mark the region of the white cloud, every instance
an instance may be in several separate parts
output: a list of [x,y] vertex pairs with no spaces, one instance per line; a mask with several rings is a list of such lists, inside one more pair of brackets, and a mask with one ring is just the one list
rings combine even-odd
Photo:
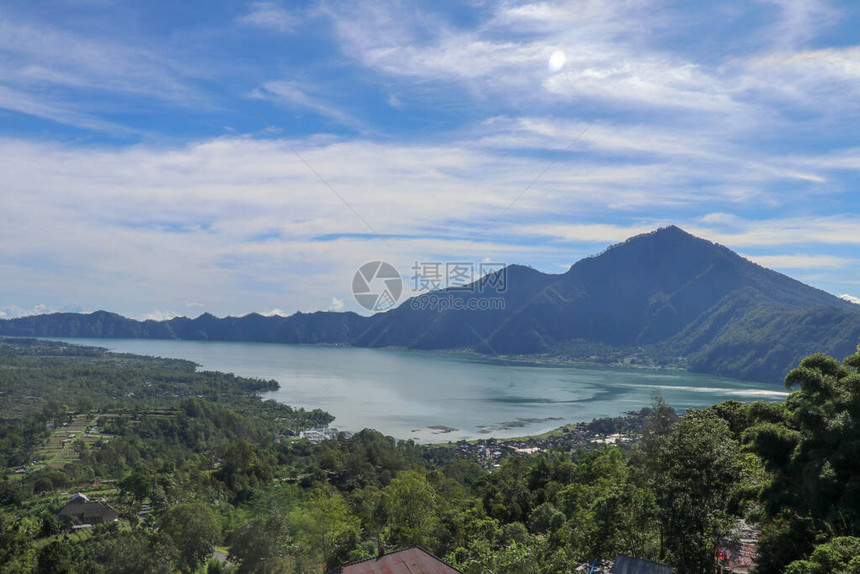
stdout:
[[340,312],[345,310],[345,305],[343,299],[339,299],[335,297],[332,297],[331,304],[327,310],[329,311]]
[[821,32],[822,28],[832,25],[838,18],[840,12],[822,0],[762,0],[763,3],[772,4],[779,7],[779,16],[761,33],[769,43],[772,49],[782,51],[798,49],[806,44]]
[[838,269],[857,262],[851,259],[829,255],[792,254],[794,255],[764,255],[744,256],[763,267],[781,269],[808,269],[831,268]]
[[544,149],[560,151],[580,150],[584,148],[596,151],[617,153],[659,155],[675,158],[682,156],[707,160],[734,163],[740,165],[749,163],[749,158],[733,157],[731,148],[711,131],[687,132],[671,126],[646,125],[633,125],[607,120],[586,121],[567,118],[519,116],[515,118],[503,117],[494,117],[482,123],[481,128],[485,133],[479,141],[484,146],[505,149]]
[[124,97],[136,100],[134,108],[138,110],[141,97],[151,106],[162,104],[185,106],[194,105],[198,110],[209,106],[207,99],[192,85],[199,72],[199,67],[185,66],[169,55],[162,42],[135,44],[136,37],[112,38],[105,34],[71,32],[49,24],[24,20],[3,12],[0,18],[0,108],[83,129],[125,135],[141,135],[143,130],[124,127],[102,117],[107,113],[121,113],[127,110],[128,102],[119,103]]
[[812,216],[803,218],[784,218],[765,220],[746,220],[738,218],[727,225],[711,225],[691,224],[687,229],[691,232],[735,248],[746,247],[768,247],[804,244],[815,245],[860,245],[860,228],[852,216]]
[[747,60],[744,64],[745,70],[739,81],[742,88],[758,91],[756,97],[770,99],[782,99],[814,109],[825,115],[831,113],[842,114],[843,105],[854,101],[860,93],[860,46],[844,47],[768,54]]
[[200,105],[202,97],[186,83],[184,77],[193,76],[193,72],[169,57],[149,47],[136,47],[128,37],[118,40],[69,32],[50,25],[10,18],[7,13],[0,17],[0,55],[5,55],[9,64],[0,69],[0,80],[15,84],[19,90],[26,91],[31,97],[40,98],[45,90],[38,89],[47,86],[58,88],[88,89],[136,94],[180,103]]
[[300,86],[297,82],[283,81],[271,81],[265,83],[262,87],[255,90],[251,93],[251,97],[268,100],[286,105],[290,107],[308,109],[340,124],[358,129],[362,128],[362,123],[347,113],[325,101],[321,96],[311,95],[307,92],[307,86]]
[[0,108],[49,120],[62,124],[99,131],[110,132],[122,132],[131,133],[129,129],[111,122],[100,119],[94,115],[79,111],[74,104],[52,102],[49,97],[35,98],[29,94],[0,85]]
[[[476,27],[463,29],[444,20],[390,3],[382,3],[371,9],[341,5],[329,11],[347,56],[357,58],[363,65],[390,76],[417,79],[422,82],[459,83],[469,88],[473,97],[485,101],[488,96],[517,101],[526,98],[540,102],[540,94],[568,100],[579,98],[614,100],[620,103],[722,112],[739,111],[743,108],[731,98],[731,88],[693,62],[639,44],[640,31],[648,28],[657,16],[640,2],[584,2],[573,4],[558,2],[526,3],[498,4],[487,19]],[[547,63],[554,53],[565,53],[564,67],[555,66],[552,72],[547,69]]]
[[253,2],[249,12],[238,19],[239,23],[248,26],[271,30],[277,32],[292,32],[296,27],[299,22],[299,18],[289,11],[274,2]]
[[[694,213],[718,205],[767,206],[770,199],[754,186],[777,177],[766,171],[713,173],[713,161],[681,161],[669,151],[679,143],[658,134],[666,156],[646,162],[607,164],[576,154],[562,158],[548,170],[548,158],[523,156],[470,141],[410,146],[328,138],[293,140],[291,144],[375,230],[386,235],[385,244],[280,141],[236,136],[207,140],[180,147],[83,148],[0,138],[0,169],[4,174],[4,192],[0,197],[0,261],[21,261],[2,276],[28,278],[25,284],[9,278],[3,284],[13,300],[55,292],[57,283],[64,285],[68,299],[95,308],[111,308],[117,298],[136,301],[138,317],[155,309],[183,309],[190,296],[205,309],[233,314],[279,307],[286,311],[333,308],[333,298],[353,309],[349,283],[358,264],[382,258],[405,270],[415,261],[462,257],[531,263],[548,270],[593,253],[595,243],[612,243],[672,222],[691,232],[734,248],[773,248],[778,256],[792,245],[860,245],[860,233],[853,217],[811,217],[751,221],[721,210],[696,221],[683,215],[688,205]],[[618,154],[635,138],[621,130],[616,141],[608,129],[587,143]],[[696,187],[712,176],[716,185],[725,177],[754,189],[738,196],[736,185],[704,195]],[[806,268],[831,269],[839,260],[808,258]],[[480,237],[479,232],[490,224],[520,195],[520,199]],[[523,195],[525,188],[545,169],[544,175]]]
[[[456,93],[458,106],[480,108],[491,105],[544,110],[567,104],[611,113],[646,112],[657,114],[650,126],[676,123],[682,117],[690,120],[688,126],[672,126],[678,134],[697,132],[715,139],[732,139],[762,131],[791,130],[790,108],[801,104],[810,113],[835,120],[860,97],[859,46],[810,47],[828,26],[840,22],[840,11],[819,0],[773,0],[769,23],[758,27],[754,37],[727,40],[726,45],[748,41],[747,49],[727,49],[699,61],[690,53],[660,47],[661,32],[689,25],[691,14],[671,11],[661,2],[551,2],[513,2],[482,6],[482,18],[470,26],[458,25],[442,16],[392,2],[381,2],[370,8],[337,2],[324,10],[333,22],[344,55],[386,79],[403,82],[400,91],[433,92],[437,98]],[[788,179],[803,178],[820,182],[821,174],[801,172],[784,165],[781,173]],[[555,53],[565,53],[564,67],[547,71],[547,60]],[[707,17],[708,9],[694,16]],[[740,10],[753,12],[753,6]]]
[[275,317],[273,316],[286,317],[292,314],[282,310],[278,308],[275,308],[260,314],[267,317]]
[[802,157],[804,156],[790,158],[793,163],[813,167],[818,169],[860,171],[860,148],[853,147],[848,149],[836,150],[824,154]]
[[662,225],[658,223],[652,223],[629,226],[622,225],[582,223],[584,224],[551,224],[547,225],[543,224],[519,227],[518,231],[527,234],[534,234],[547,236],[555,240],[594,243],[615,243],[623,241],[632,236],[652,231]]
[[11,319],[28,316],[48,314],[56,312],[58,311],[44,304],[38,304],[30,308],[23,308],[16,305],[9,305],[0,307],[0,319]]
[[567,98],[582,97],[613,100],[647,106],[657,106],[726,113],[741,111],[741,106],[732,99],[725,86],[711,77],[694,63],[678,61],[673,57],[657,55],[635,55],[617,50],[609,51],[604,46],[593,46],[568,59],[565,70],[545,80],[544,87],[550,92]]
[[731,213],[722,213],[719,212],[715,213],[710,213],[698,219],[704,224],[725,225],[737,224],[741,219],[736,215]]
[[860,305],[860,298],[847,294],[841,294],[840,298],[850,302],[856,304]]
[[172,319],[180,316],[180,314],[174,312],[168,311],[152,311],[154,312],[147,313],[141,316],[142,321],[143,320],[164,321]]

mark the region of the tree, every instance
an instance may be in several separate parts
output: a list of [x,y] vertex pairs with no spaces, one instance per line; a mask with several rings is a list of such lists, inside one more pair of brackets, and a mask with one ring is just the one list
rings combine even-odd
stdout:
[[529,469],[525,460],[521,457],[513,457],[503,461],[502,466],[488,476],[484,486],[483,503],[488,515],[503,522],[525,522],[531,509],[533,494],[528,487]]
[[384,501],[388,522],[389,531],[393,536],[395,544],[402,545],[426,545],[426,541],[437,521],[437,497],[436,492],[424,475],[414,471],[405,471],[398,474],[384,490]]
[[59,540],[55,540],[42,548],[38,554],[38,564],[36,570],[36,574],[73,574],[77,571],[74,566],[73,553],[70,547],[66,542]]
[[359,520],[350,514],[347,503],[340,493],[327,487],[320,487],[310,494],[307,504],[292,511],[288,517],[290,530],[295,533],[296,541],[303,552],[317,558],[327,570],[337,566],[340,561],[355,545],[360,526]]
[[170,508],[161,522],[161,529],[170,539],[178,552],[178,559],[179,569],[183,572],[194,572],[199,565],[207,560],[213,551],[215,543],[219,540],[220,532],[220,525],[212,509],[205,505],[198,503],[187,503]]
[[643,486],[653,490],[653,479],[658,475],[659,451],[668,435],[679,419],[675,411],[664,399],[662,393],[659,389],[652,392],[652,403],[643,423],[640,439],[632,454],[631,463],[632,467],[640,470],[638,477],[643,482]]
[[140,501],[150,496],[152,489],[152,478],[143,471],[137,470],[124,478],[119,484],[121,490],[132,495],[134,501]]
[[785,570],[785,574],[860,574],[860,538],[850,537],[837,537],[829,542],[816,547],[809,559],[792,562]]
[[611,446],[586,454],[572,472],[569,484],[559,492],[559,508],[567,518],[567,526],[559,531],[559,535],[573,551],[575,557],[583,561],[590,561],[596,557],[607,558],[614,557],[614,543],[612,531],[615,527],[608,528],[610,522],[608,514],[602,504],[620,484],[625,484],[629,469],[618,447]]
[[51,480],[46,477],[42,477],[37,480],[34,484],[33,489],[33,493],[36,494],[53,491],[54,486]]
[[267,518],[263,517],[256,518],[233,533],[230,538],[230,560],[239,563],[238,572],[242,574],[249,573],[260,574],[287,571],[289,566],[289,561],[287,557],[287,545],[289,541],[289,534],[286,522],[280,515],[272,515]]
[[713,571],[715,549],[720,541],[729,537],[736,519],[733,512],[737,503],[736,497],[742,489],[745,471],[740,446],[734,438],[727,422],[711,413],[693,412],[682,417],[669,434],[659,452],[660,472],[656,490],[665,548],[674,566],[683,572],[695,574]]
[[656,558],[659,551],[657,547],[657,509],[653,490],[639,487],[631,479],[614,485],[608,493],[598,498],[594,504],[594,525],[596,529],[597,552],[593,555],[610,558],[619,554],[648,559]]
[[20,483],[14,483],[8,480],[7,476],[4,474],[0,479],[0,506],[10,506],[19,507],[23,499],[23,495]]
[[652,392],[652,403],[642,428],[642,440],[646,445],[658,441],[669,433],[674,425],[678,422],[679,418],[674,409],[665,400],[661,391],[658,389]]
[[[163,532],[150,533],[143,529],[123,530],[109,527],[107,531],[102,531],[100,536],[101,540],[87,539],[86,546],[90,563],[94,565],[109,565],[109,571],[116,574],[171,574],[176,571],[175,563],[179,552]],[[98,573],[98,569],[90,569]]]
[[779,525],[766,528],[760,551],[763,573],[781,572],[790,564],[799,573],[797,561],[809,555],[814,540],[825,540],[832,536],[857,536],[860,532],[860,436],[860,352],[842,362],[820,353],[805,358],[785,379],[786,387],[792,390],[781,413],[765,412],[760,417],[751,409],[756,423],[743,435],[755,451],[765,462],[773,477],[762,496],[767,516],[775,517],[767,524]]
[[557,531],[564,523],[566,519],[564,514],[549,502],[544,502],[533,510],[529,517],[528,525],[531,532],[537,534],[544,534]]
[[796,511],[784,510],[766,522],[762,527],[761,537],[758,546],[759,556],[756,570],[757,574],[782,574],[787,566],[801,556],[806,556],[813,550],[815,534],[813,520],[809,518],[800,516]]

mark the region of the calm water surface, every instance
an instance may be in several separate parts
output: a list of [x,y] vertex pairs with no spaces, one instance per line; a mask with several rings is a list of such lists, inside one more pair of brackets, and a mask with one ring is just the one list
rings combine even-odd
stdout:
[[411,438],[421,442],[438,442],[494,436],[505,437],[539,433],[572,422],[615,416],[650,404],[652,390],[660,389],[668,403],[677,409],[700,407],[729,399],[779,401],[787,396],[782,387],[675,371],[513,363],[477,357],[424,352],[254,343],[127,339],[63,339],[69,342],[103,347],[113,351],[192,360],[204,369],[231,372],[241,376],[278,380],[281,387],[277,392],[264,393],[264,397],[305,409],[322,408],[337,417],[332,426],[353,432],[368,427],[398,438]]

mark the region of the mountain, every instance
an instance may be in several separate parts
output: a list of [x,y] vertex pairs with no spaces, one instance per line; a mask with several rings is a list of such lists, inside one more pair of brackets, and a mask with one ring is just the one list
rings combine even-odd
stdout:
[[726,248],[672,226],[634,237],[580,261],[562,275],[545,274],[525,266],[512,265],[463,289],[442,290],[410,299],[390,311],[365,318],[354,313],[298,313],[289,317],[265,317],[257,314],[220,318],[205,314],[193,319],[182,317],[164,321],[136,321],[102,311],[90,314],[61,313],[0,321],[0,335],[74,337],[173,338],[394,347],[434,350],[467,350],[494,355],[540,355],[579,360],[684,366],[690,370],[752,380],[777,382],[806,355],[820,351],[840,357],[852,354],[860,338],[860,306],[755,264]]
[[268,342],[307,344],[344,344],[355,340],[369,319],[352,312],[340,313],[297,313],[289,317],[275,316],[265,316],[253,313],[240,317],[218,318],[206,312],[196,318],[179,317],[162,321],[147,320],[139,321],[104,311],[98,311],[90,314],[60,313],[32,316],[0,321],[0,335],[24,337],[121,338],[175,339]]

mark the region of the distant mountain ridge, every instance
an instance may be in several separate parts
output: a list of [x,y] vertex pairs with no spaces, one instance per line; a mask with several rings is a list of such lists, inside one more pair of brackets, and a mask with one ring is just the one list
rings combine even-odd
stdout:
[[[163,321],[137,321],[102,311],[90,314],[59,313],[0,321],[0,335],[62,337],[144,338],[299,343],[444,350],[466,350],[493,355],[541,355],[563,359],[686,367],[691,370],[750,380],[777,382],[806,355],[819,351],[842,357],[853,353],[860,338],[860,306],[750,262],[729,249],[671,226],[631,238],[574,264],[567,272],[557,275],[545,274],[528,267],[513,265],[505,268],[504,290],[494,276],[482,278],[473,290],[443,290],[435,295],[462,300],[461,310],[416,309],[411,298],[388,312],[366,317],[353,313],[324,312],[267,317],[255,313],[240,317],[217,318],[207,313],[193,319],[181,317]],[[468,311],[470,298],[501,298],[504,308]]]

